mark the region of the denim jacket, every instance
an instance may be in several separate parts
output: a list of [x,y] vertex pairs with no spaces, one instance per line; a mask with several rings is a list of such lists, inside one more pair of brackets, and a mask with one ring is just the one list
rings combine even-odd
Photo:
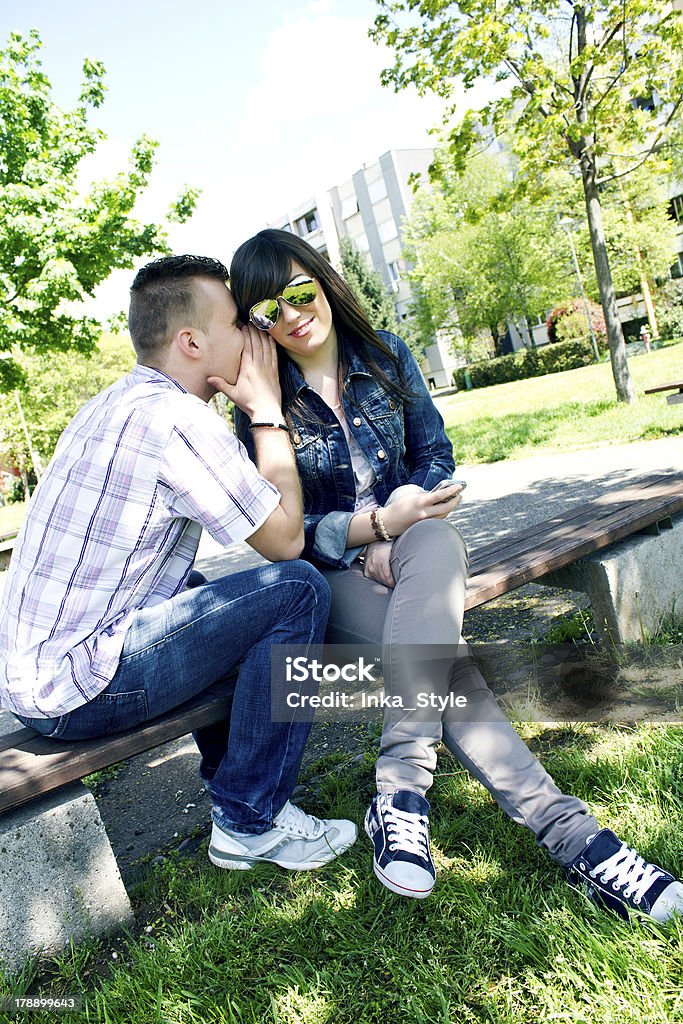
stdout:
[[[410,483],[429,489],[453,473],[454,463],[451,444],[446,435],[443,420],[433,402],[416,361],[405,343],[393,333],[378,331],[378,335],[398,357],[403,367],[408,388],[414,397],[404,402],[389,395],[373,377],[359,357],[352,350],[342,396],[342,407],[350,431],[377,475],[372,492],[381,507],[397,487]],[[298,367],[290,361],[288,368],[299,394],[315,416],[306,421],[292,411],[292,441],[303,490],[305,538],[303,557],[328,567],[347,568],[361,551],[362,547],[346,548],[349,523],[355,513],[356,488],[348,445],[339,420],[320,396],[307,385]],[[236,409],[236,431],[253,460],[255,453],[247,417]],[[379,351],[376,357],[390,378],[398,381],[396,366]]]

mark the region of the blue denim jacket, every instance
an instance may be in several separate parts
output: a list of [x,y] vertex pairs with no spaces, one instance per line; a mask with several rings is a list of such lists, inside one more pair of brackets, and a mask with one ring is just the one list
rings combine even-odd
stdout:
[[[378,331],[378,335],[398,357],[404,369],[408,388],[414,397],[404,403],[386,393],[355,353],[351,353],[342,401],[342,407],[350,431],[376,473],[373,495],[382,507],[396,488],[409,482],[428,490],[453,474],[454,464],[451,444],[446,435],[443,421],[432,400],[417,363],[405,343],[393,333]],[[317,393],[308,386],[297,366],[290,361],[288,368],[299,394],[316,417],[305,421],[294,411],[292,439],[304,496],[305,540],[304,557],[330,567],[347,568],[363,548],[347,548],[347,536],[350,521],[355,513],[356,489],[348,444],[337,417]],[[247,417],[236,409],[236,431],[253,460],[255,453]],[[379,351],[378,360],[391,379],[398,380],[396,366]]]

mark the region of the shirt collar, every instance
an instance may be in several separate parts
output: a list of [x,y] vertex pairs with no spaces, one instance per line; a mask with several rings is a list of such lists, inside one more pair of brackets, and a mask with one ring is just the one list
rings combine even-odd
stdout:
[[174,387],[183,393],[187,393],[186,389],[177,381],[161,370],[155,367],[148,366],[137,362],[130,373],[134,383],[145,382],[154,382],[159,383],[168,387]]

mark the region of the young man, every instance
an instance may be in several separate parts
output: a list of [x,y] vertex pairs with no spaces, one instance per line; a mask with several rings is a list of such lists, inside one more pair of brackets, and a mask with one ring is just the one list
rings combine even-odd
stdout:
[[[275,345],[267,336],[238,325],[224,265],[205,257],[181,256],[160,259],[141,269],[131,288],[129,326],[138,361],[132,372],[90,401],[67,427],[37,488],[16,545],[0,610],[0,700],[22,721],[48,737],[78,740],[121,731],[168,711],[225,678],[239,665],[229,722],[199,732],[196,737],[202,755],[201,772],[211,792],[213,825],[209,857],[219,867],[247,869],[260,860],[293,869],[319,867],[355,842],[357,828],[349,821],[315,819],[289,803],[311,723],[271,721],[271,646],[322,642],[329,609],[329,589],[319,572],[298,558],[303,546],[303,513],[298,478],[288,433],[282,422]],[[272,564],[186,589],[202,528],[226,546],[245,539]],[[230,397],[251,420],[258,470],[223,421],[205,404],[218,389]]]

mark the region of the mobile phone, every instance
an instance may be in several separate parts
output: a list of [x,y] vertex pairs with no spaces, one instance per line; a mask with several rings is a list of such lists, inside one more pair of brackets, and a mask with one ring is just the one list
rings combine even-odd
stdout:
[[459,484],[462,490],[467,487],[467,481],[460,479],[452,478],[440,481],[430,490],[433,492],[445,488],[449,487],[453,484]]
[[436,484],[431,490],[433,492],[447,488],[454,484],[460,485],[460,492],[456,492],[456,495],[451,495],[438,503],[445,503],[451,500],[467,486],[467,482],[460,479],[446,479],[448,480],[443,480]]

